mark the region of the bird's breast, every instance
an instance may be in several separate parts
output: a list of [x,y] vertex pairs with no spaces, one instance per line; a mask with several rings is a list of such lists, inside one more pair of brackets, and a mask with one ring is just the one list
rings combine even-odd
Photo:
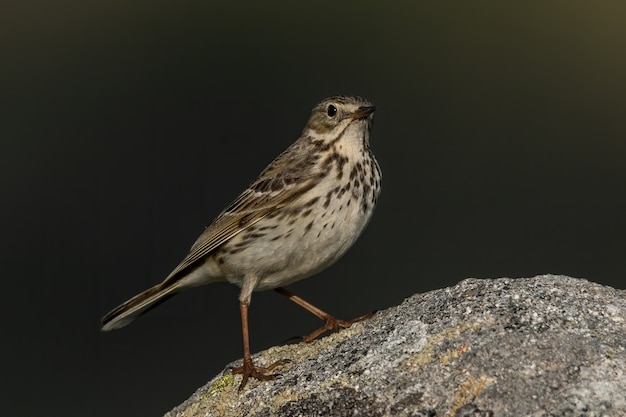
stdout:
[[334,163],[316,185],[293,202],[276,210],[226,243],[215,256],[228,281],[240,283],[242,277],[249,273],[257,274],[260,278],[257,290],[264,290],[286,285],[313,275],[336,262],[354,243],[365,227],[373,212],[380,189],[380,172],[375,160],[364,160],[339,162]]

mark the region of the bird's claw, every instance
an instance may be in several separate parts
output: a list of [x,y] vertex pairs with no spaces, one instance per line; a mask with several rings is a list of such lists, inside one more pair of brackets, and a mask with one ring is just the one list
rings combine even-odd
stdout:
[[230,372],[234,375],[242,374],[242,380],[238,389],[241,391],[247,383],[249,378],[251,377],[261,381],[273,380],[282,377],[282,374],[271,374],[272,370],[279,366],[281,366],[291,362],[290,360],[284,359],[277,361],[266,367],[261,367],[255,366],[251,359],[244,361],[241,367],[232,367]]
[[373,312],[368,314],[361,316],[351,320],[345,320],[337,319],[331,316],[325,317],[325,324],[310,334],[301,338],[305,343],[309,343],[316,339],[319,336],[327,331],[338,331],[342,329],[349,328],[353,324],[362,321],[366,320],[374,316],[376,312]]

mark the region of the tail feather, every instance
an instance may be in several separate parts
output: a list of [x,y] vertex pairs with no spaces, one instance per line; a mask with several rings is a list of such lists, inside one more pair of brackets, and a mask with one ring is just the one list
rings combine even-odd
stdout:
[[141,315],[145,313],[176,294],[178,287],[176,284],[168,285],[165,289],[159,284],[135,296],[106,314],[102,320],[102,330],[107,331],[117,329],[125,326]]

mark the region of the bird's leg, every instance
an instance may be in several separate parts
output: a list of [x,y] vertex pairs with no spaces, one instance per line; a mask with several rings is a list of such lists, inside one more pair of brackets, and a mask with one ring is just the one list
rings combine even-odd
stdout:
[[350,327],[354,323],[362,321],[371,318],[375,313],[372,313],[355,318],[351,320],[345,320],[337,319],[332,316],[282,287],[279,287],[274,290],[310,312],[324,321],[324,325],[308,335],[303,337],[304,342],[309,343],[325,332],[330,330],[335,331]]
[[252,362],[249,343],[248,320],[248,316],[249,302],[244,301],[240,301],[240,306],[242,326],[244,354],[242,366],[238,367],[232,369],[232,374],[242,374],[242,380],[238,390],[242,390],[248,381],[249,377],[252,377],[263,381],[272,380],[278,377],[279,375],[269,373],[276,367],[288,362],[285,360],[281,360],[274,363],[267,367],[258,367]]

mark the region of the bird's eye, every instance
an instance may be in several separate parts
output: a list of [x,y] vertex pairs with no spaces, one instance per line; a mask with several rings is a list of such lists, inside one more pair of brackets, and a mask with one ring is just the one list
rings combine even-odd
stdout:
[[330,104],[327,108],[327,113],[328,117],[332,117],[331,118],[335,116],[337,112],[337,109],[334,105]]

